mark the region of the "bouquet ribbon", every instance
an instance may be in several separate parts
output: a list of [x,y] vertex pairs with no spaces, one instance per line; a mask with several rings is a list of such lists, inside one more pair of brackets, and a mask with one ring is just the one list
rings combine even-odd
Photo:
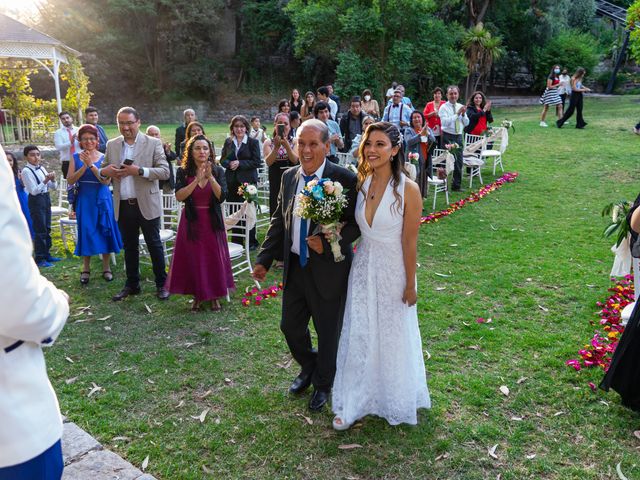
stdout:
[[345,257],[342,253],[340,243],[339,243],[342,238],[339,232],[343,224],[340,222],[333,222],[329,224],[318,225],[315,230],[313,234],[323,233],[329,242],[334,259],[337,262],[343,261]]

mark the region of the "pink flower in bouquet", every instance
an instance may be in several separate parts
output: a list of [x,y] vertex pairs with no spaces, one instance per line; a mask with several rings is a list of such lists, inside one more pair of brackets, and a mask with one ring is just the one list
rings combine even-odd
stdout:
[[333,182],[329,180],[329,181],[324,182],[324,184],[323,186],[326,194],[327,193],[329,195],[333,194],[335,190],[335,187]]

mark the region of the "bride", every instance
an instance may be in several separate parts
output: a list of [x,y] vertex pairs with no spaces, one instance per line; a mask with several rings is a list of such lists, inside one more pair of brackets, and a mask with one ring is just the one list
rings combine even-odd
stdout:
[[427,384],[417,315],[416,258],[422,201],[418,185],[403,174],[402,141],[399,130],[392,123],[380,122],[369,126],[364,134],[359,151],[358,182],[358,193],[355,216],[361,231],[361,239],[356,251],[349,278],[347,299],[337,357],[337,369],[334,382],[332,407],[335,415],[332,426],[337,430],[346,430],[357,420],[371,413],[384,418],[392,425],[403,423],[417,424],[417,408],[430,408],[430,400]]

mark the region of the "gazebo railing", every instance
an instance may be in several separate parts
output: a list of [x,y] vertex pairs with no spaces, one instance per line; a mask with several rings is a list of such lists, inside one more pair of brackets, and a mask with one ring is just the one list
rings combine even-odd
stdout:
[[7,145],[25,144],[30,143],[41,145],[51,144],[53,141],[53,133],[58,127],[57,123],[52,123],[52,121],[44,115],[37,115],[30,119],[26,120],[16,117],[11,110],[5,109],[0,109],[0,144]]

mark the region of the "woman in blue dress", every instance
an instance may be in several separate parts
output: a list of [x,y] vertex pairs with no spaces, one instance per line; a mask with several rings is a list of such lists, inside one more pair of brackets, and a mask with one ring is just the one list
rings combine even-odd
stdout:
[[18,168],[17,160],[12,152],[6,152],[5,154],[13,173],[14,177],[16,190],[22,212],[26,219],[32,239],[34,236],[34,232],[31,218],[28,205],[28,194],[25,189],[22,181],[20,172]]
[[112,196],[108,186],[110,179],[102,179],[99,174],[99,169],[104,157],[98,150],[98,130],[92,125],[87,124],[80,127],[77,134],[82,151],[73,155],[73,160],[70,164],[67,179],[69,185],[76,185],[77,189],[76,200],[76,215],[78,230],[78,235],[74,255],[83,257],[83,267],[80,278],[82,284],[89,284],[90,274],[90,258],[94,255],[102,255],[103,277],[105,281],[112,281],[113,277],[109,262],[111,253],[119,253],[123,245],[120,233],[114,216]]

